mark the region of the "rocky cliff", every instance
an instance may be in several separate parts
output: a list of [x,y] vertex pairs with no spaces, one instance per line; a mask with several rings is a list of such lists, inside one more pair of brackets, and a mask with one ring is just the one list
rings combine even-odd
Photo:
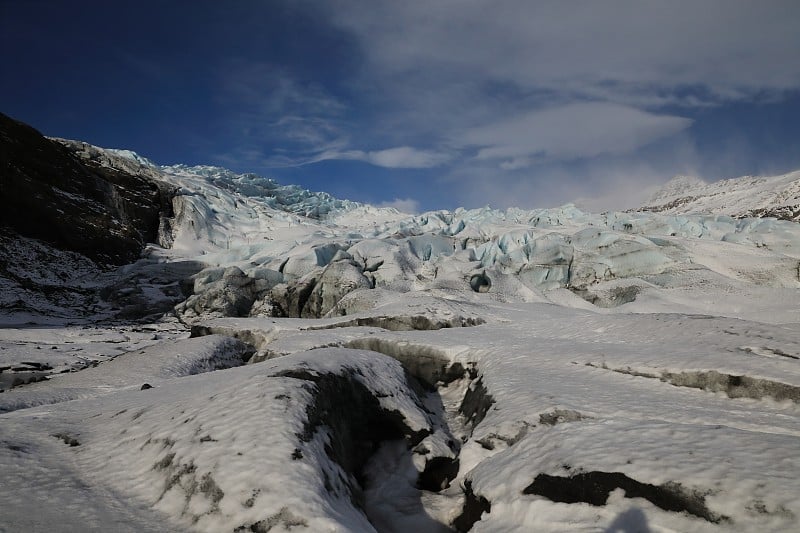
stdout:
[[105,166],[81,153],[77,146],[69,146],[46,138],[33,128],[0,114],[0,231],[42,240],[61,250],[79,253],[101,264],[120,265],[136,260],[147,242],[156,242],[162,216],[168,215],[171,208],[171,189],[146,174]]

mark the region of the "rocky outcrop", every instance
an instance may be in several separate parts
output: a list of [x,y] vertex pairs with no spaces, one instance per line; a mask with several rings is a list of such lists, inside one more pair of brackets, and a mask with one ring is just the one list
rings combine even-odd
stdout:
[[171,188],[143,174],[103,165],[101,161],[81,157],[70,147],[44,137],[33,128],[0,114],[0,226],[26,237],[40,239],[61,250],[77,252],[101,264],[121,265],[136,260],[147,242],[156,242],[161,219],[171,208]]

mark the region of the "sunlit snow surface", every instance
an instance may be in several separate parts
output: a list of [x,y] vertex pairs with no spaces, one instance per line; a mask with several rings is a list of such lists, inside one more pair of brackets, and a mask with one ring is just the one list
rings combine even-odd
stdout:
[[[195,296],[177,314],[193,327],[193,337],[175,321],[105,329],[85,326],[25,328],[8,316],[0,333],[0,366],[50,361],[55,369],[74,369],[80,360],[103,362],[0,393],[0,531],[446,531],[452,527],[477,531],[786,531],[800,530],[800,224],[772,219],[735,219],[724,215],[588,214],[572,206],[536,211],[479,209],[411,215],[343,201],[214,167],[147,167],[178,189],[171,226],[147,254],[158,261],[198,260],[208,267],[193,278]],[[258,298],[244,317],[224,317],[213,307],[238,287],[290,286],[313,279],[323,318],[278,318]],[[423,486],[418,476],[435,458],[458,459],[457,469],[438,487]],[[107,153],[109,164],[151,164],[126,152]],[[349,470],[366,431],[373,449],[359,452],[366,463]],[[591,502],[590,484],[610,484],[598,489],[605,502]]]

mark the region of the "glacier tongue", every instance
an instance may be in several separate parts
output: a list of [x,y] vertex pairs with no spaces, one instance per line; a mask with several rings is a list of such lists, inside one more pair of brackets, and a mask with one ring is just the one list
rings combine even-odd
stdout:
[[[570,204],[552,209],[461,209],[413,215],[343,200],[216,167],[160,166],[134,153],[59,140],[90,164],[152,180],[171,195],[157,235],[140,260],[109,272],[32,239],[1,237],[2,258],[23,257],[28,266],[1,258],[4,309],[8,317],[0,335],[0,435],[2,529],[257,531],[297,530],[368,531],[571,531],[580,530],[785,531],[798,529],[800,361],[800,223],[718,209],[687,215],[676,203],[663,212],[587,213]],[[796,183],[788,178],[707,186],[686,179],[674,181],[658,201],[727,190],[739,198]],[[46,315],[50,328],[26,328],[23,321],[38,310]],[[65,325],[71,313],[89,315],[83,322]]]
[[[550,209],[524,210],[462,209],[407,215],[392,209],[380,209],[289,186],[251,174],[238,174],[215,166],[159,166],[132,152],[97,149],[83,143],[62,141],[85,157],[115,169],[142,172],[174,189],[172,216],[162,222],[161,242],[167,248],[151,247],[148,253],[159,260],[193,260],[212,268],[238,267],[244,277],[234,291],[229,283],[194,284],[191,305],[181,305],[193,316],[229,314],[235,316],[276,314],[287,316],[317,316],[333,311],[337,300],[352,291],[378,287],[404,292],[414,290],[469,290],[471,280],[479,275],[498,298],[509,300],[546,300],[566,302],[555,290],[567,289],[595,304],[631,303],[630,295],[643,299],[664,289],[688,291],[696,281],[698,268],[725,285],[725,279],[746,280],[771,288],[796,287],[797,276],[792,274],[792,260],[800,257],[800,243],[794,223],[766,218],[739,219],[720,214],[586,213],[571,205]],[[763,198],[772,188],[793,187],[800,181],[792,174],[778,178],[729,180],[728,189],[720,185],[709,186],[689,177],[674,178],[652,202],[656,202],[700,190],[727,191],[739,197],[757,185]],[[694,258],[694,239],[737,244],[713,248],[727,257],[758,255],[776,267],[746,267],[722,268],[719,261],[703,253]],[[608,282],[629,296],[619,299],[596,299]],[[335,288],[330,264],[338,252],[336,271],[347,272],[349,282]],[[277,272],[268,283],[260,279],[262,269]],[[763,270],[774,270],[773,280],[764,277]]]
[[[750,266],[735,274],[704,257],[693,257],[694,240],[732,244],[717,249],[721,254],[735,256],[757,253],[775,265],[776,276],[765,284],[772,288],[797,288],[798,278],[790,272],[792,260],[800,258],[800,240],[795,223],[771,219],[737,219],[722,215],[664,215],[649,213],[584,213],[572,205],[530,211],[481,209],[432,212],[414,216],[334,200],[330,197],[292,190],[282,201],[292,198],[292,207],[276,202],[274,181],[256,187],[254,175],[238,176],[212,168],[169,167],[164,177],[177,187],[171,250],[152,250],[167,257],[184,256],[215,267],[237,266],[247,279],[240,286],[254,287],[261,268],[280,273],[282,279],[268,287],[262,282],[257,290],[244,289],[246,305],[234,305],[232,315],[320,316],[335,310],[337,301],[350,292],[379,288],[403,292],[415,290],[469,291],[472,278],[480,274],[497,298],[521,301],[548,300],[553,289],[565,289],[606,307],[629,302],[641,293],[659,293],[658,288],[690,291],[698,269],[707,269],[708,275],[756,280],[760,275]],[[228,286],[196,284],[191,316],[216,315],[228,307],[212,303],[230,299]],[[611,282],[628,297],[597,300],[601,284]],[[358,212],[359,225],[336,223]],[[297,215],[313,206],[316,219]]]

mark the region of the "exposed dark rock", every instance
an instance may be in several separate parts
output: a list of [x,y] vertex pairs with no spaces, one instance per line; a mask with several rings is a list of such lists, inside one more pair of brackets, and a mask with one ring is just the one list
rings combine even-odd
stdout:
[[[362,508],[363,466],[383,441],[405,439],[410,446],[415,446],[429,434],[429,430],[414,431],[407,424],[401,413],[382,408],[378,398],[355,377],[357,370],[347,370],[341,374],[320,374],[295,368],[277,375],[298,379],[312,383],[315,391],[313,403],[307,407],[307,421],[298,436],[302,442],[310,442],[318,431],[325,427],[330,438],[325,448],[327,455],[348,474],[349,479],[342,480],[350,499],[356,507]],[[335,492],[336,486],[329,481],[326,485],[330,491]],[[414,379],[407,373],[407,379]]]
[[493,404],[495,403],[494,398],[491,396],[483,383],[482,378],[478,378],[467,390],[458,411],[463,414],[472,427],[477,426],[484,418]]
[[104,270],[90,259],[78,253],[59,250],[44,241],[24,237],[7,227],[0,226],[0,307],[4,310],[56,316],[73,317],[77,314],[90,312],[97,303],[97,295],[94,289],[85,285],[85,280],[97,277]]
[[437,319],[422,315],[409,315],[405,316],[377,316],[363,317],[327,325],[319,326],[312,326],[304,329],[310,330],[333,329],[347,327],[377,327],[388,330],[395,331],[434,330],[457,327],[470,327],[484,324],[485,320],[478,317],[466,317],[458,316],[447,319]]
[[741,214],[739,218],[753,217],[762,218],[773,217],[782,220],[800,222],[800,205],[786,205],[784,206],[774,206],[749,210]]
[[0,224],[24,236],[43,240],[60,249],[78,252],[100,263],[121,265],[136,259],[147,242],[156,242],[163,210],[171,204],[171,189],[146,177],[103,166],[77,157],[68,147],[44,137],[33,128],[0,114]]
[[84,143],[47,139],[31,127],[0,114],[0,286],[5,297],[0,297],[0,308],[13,312],[24,312],[48,317],[59,316],[74,318],[89,315],[127,320],[159,317],[185,298],[181,283],[203,266],[186,268],[190,262],[168,265],[145,261],[111,272],[111,267],[131,263],[139,258],[147,243],[164,241],[160,230],[171,216],[174,187],[161,181],[152,167],[108,153]]
[[575,410],[556,409],[550,412],[540,414],[539,418],[539,422],[544,425],[555,425],[561,423],[579,421],[588,418]]
[[637,481],[620,472],[613,472],[591,471],[593,472],[578,473],[568,477],[553,476],[546,474],[539,474],[530,485],[523,490],[523,494],[533,494],[543,496],[555,502],[572,503],[587,503],[597,506],[605,505],[611,490],[624,489],[626,498],[644,498],[663,510],[675,512],[685,512],[713,523],[718,523],[729,520],[727,517],[715,514],[706,507],[704,493],[697,491],[688,491],[680,483],[669,482],[658,486]]
[[694,196],[686,196],[684,197],[676,198],[669,202],[662,205],[654,206],[647,206],[638,208],[632,211],[659,213],[680,207],[693,202],[700,197]]
[[712,371],[685,372],[675,373],[665,372],[661,374],[661,379],[673,385],[700,389],[714,392],[722,391],[732,398],[745,398],[760,399],[766,397],[779,401],[789,400],[800,404],[800,387],[766,379],[752,377],[744,375],[733,375]]
[[767,379],[751,377],[744,375],[735,375],[718,372],[713,370],[705,371],[695,371],[651,373],[633,370],[629,368],[608,368],[592,363],[586,363],[590,366],[623,374],[659,380],[670,384],[674,386],[695,388],[711,392],[723,392],[731,398],[742,398],[761,399],[767,397],[779,401],[789,400],[796,403],[800,403],[800,387]]
[[448,355],[438,348],[401,342],[394,339],[386,339],[378,337],[362,337],[345,343],[345,347],[356,349],[363,349],[378,352],[393,358],[401,362],[406,370],[429,391],[434,390],[437,383],[449,383],[466,375],[473,378],[475,372],[473,363],[467,363],[467,369],[459,362],[453,363]]
[[459,532],[466,532],[471,530],[475,523],[479,521],[484,513],[491,513],[491,504],[485,497],[474,494],[471,483],[468,479],[464,484],[465,502],[461,513],[452,523],[453,527]]
[[224,496],[224,492],[216,483],[210,473],[205,473],[200,480],[199,491],[202,493],[212,502],[212,508],[211,512],[219,512],[219,503]]
[[64,433],[59,433],[51,435],[61,440],[66,444],[67,444],[71,447],[76,447],[80,445],[80,442],[74,437],[68,434]]
[[423,471],[419,474],[417,482],[417,487],[423,490],[438,492],[448,487],[451,481],[457,476],[460,466],[460,462],[458,458],[452,458],[437,456],[427,462]]
[[308,524],[306,520],[293,514],[287,507],[282,507],[279,512],[264,520],[259,521],[249,525],[240,526],[234,529],[234,533],[243,533],[247,532],[258,533],[267,533],[277,526],[284,530],[291,530],[297,527],[307,528]]

